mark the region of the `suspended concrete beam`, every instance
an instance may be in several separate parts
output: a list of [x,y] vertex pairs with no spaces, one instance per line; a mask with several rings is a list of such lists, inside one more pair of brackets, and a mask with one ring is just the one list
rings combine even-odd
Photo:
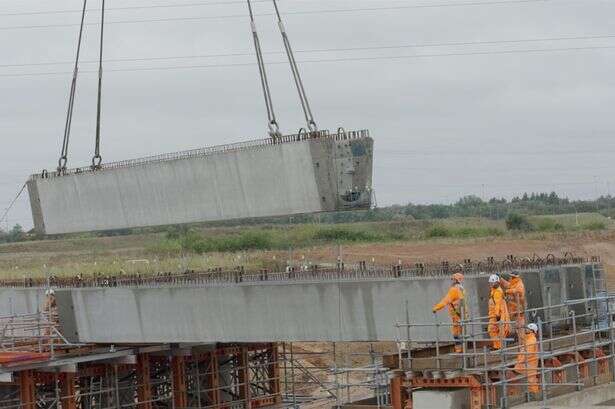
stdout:
[[297,214],[369,208],[371,201],[373,142],[367,131],[341,132],[333,135],[325,131],[314,132],[194,150],[141,159],[105,164],[100,167],[75,169],[60,174],[56,172],[33,175],[27,183],[35,228],[40,234],[57,234],[247,218],[280,216]]

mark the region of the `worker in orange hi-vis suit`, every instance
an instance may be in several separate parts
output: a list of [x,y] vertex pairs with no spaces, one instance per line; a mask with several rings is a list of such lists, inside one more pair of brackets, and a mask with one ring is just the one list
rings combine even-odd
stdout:
[[525,286],[517,270],[510,273],[510,280],[506,280],[500,277],[500,283],[505,293],[508,311],[511,320],[516,322],[516,326],[515,330],[518,338],[519,344],[523,344],[526,330],[525,321],[526,299]]
[[488,307],[488,315],[489,319],[488,332],[492,342],[493,349],[498,349],[502,348],[502,341],[509,333],[509,322],[510,320],[503,290],[500,284],[500,279],[498,275],[492,274],[489,278],[489,282],[491,289]]
[[524,338],[524,342],[520,344],[519,353],[515,364],[514,371],[522,375],[527,377],[528,391],[531,393],[539,393],[538,372],[538,344],[537,340],[538,326],[533,323],[527,324],[527,332]]
[[463,284],[464,276],[460,273],[456,273],[451,276],[452,284],[446,295],[445,295],[440,302],[433,306],[432,311],[434,314],[445,307],[448,307],[448,311],[453,324],[451,328],[451,332],[455,341],[454,351],[461,354],[462,350],[462,326],[461,321],[463,316],[467,314],[465,306],[465,294]]

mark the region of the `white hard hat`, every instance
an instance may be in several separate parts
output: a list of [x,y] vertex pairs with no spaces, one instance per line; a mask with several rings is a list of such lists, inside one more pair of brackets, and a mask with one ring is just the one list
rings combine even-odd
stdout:
[[489,278],[489,283],[491,284],[498,283],[500,280],[499,276],[495,274],[491,274]]
[[527,329],[536,333],[538,332],[538,327],[535,323],[531,323],[527,325]]
[[46,290],[45,294],[48,295],[54,295],[55,293],[56,292],[52,289],[47,289],[49,290]]

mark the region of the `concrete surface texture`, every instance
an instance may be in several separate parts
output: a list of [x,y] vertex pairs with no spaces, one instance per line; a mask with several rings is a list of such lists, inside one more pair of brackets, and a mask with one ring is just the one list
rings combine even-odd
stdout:
[[[615,383],[611,383],[589,388],[576,392],[556,397],[548,400],[545,408],[554,409],[562,409],[566,408],[587,409],[591,408],[600,409],[615,409]],[[542,402],[529,402],[515,407],[519,409],[523,409],[544,408]]]
[[470,399],[469,389],[440,389],[438,390],[423,389],[413,392],[413,409],[470,409],[469,403]]
[[232,219],[287,215],[370,207],[371,197],[373,142],[366,131],[350,133],[343,137],[325,134],[315,138],[295,138],[272,144],[271,140],[210,148],[133,161],[107,164],[100,170],[83,169],[70,171],[63,175],[51,174],[34,176],[27,182],[35,228],[39,233],[56,234]]
[[[212,285],[162,285],[152,286],[57,289],[56,294],[63,335],[74,341],[108,343],[197,342],[341,341],[392,341],[406,339],[405,329],[395,328],[396,323],[405,324],[407,310],[412,323],[436,324],[431,308],[448,289],[450,282],[447,278],[406,277],[374,279],[288,280]],[[44,289],[0,289],[0,308],[19,313],[34,312],[42,303]],[[467,278],[465,285],[470,316],[485,316],[488,296],[487,274]],[[551,299],[553,306],[568,298],[568,266],[561,266],[557,275],[550,266],[550,281],[538,280],[536,286],[558,287],[561,299]],[[451,340],[448,328],[444,326],[438,330],[434,327],[411,328],[411,340]],[[448,313],[440,312],[438,322],[449,323]],[[524,271],[523,276],[546,275],[540,271]],[[578,269],[580,273],[599,265],[590,263]],[[536,307],[537,298],[528,297],[529,307]]]

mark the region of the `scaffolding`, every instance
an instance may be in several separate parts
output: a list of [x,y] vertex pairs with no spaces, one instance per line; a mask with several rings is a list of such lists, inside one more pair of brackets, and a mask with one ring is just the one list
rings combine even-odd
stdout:
[[[394,409],[413,408],[413,396],[422,389],[446,391],[452,391],[460,388],[466,390],[471,409],[507,408],[527,401],[539,401],[545,409],[550,398],[615,380],[615,328],[613,321],[615,295],[598,295],[592,297],[564,302],[560,304],[530,309],[525,312],[525,322],[535,322],[538,328],[536,353],[528,351],[518,342],[516,332],[501,338],[502,348],[495,350],[491,347],[493,340],[484,329],[490,324],[489,317],[471,317],[461,320],[461,352],[454,352],[454,345],[449,335],[453,323],[445,322],[417,323],[410,320],[410,312],[406,310],[406,322],[394,324],[399,332],[397,357],[389,357],[389,366],[395,369],[391,382],[391,401]],[[432,327],[436,335],[434,339],[416,341],[411,337],[414,329]],[[537,359],[537,369],[533,370],[527,366],[527,358]],[[508,325],[515,330],[517,321],[500,321],[500,325]],[[514,367],[519,362],[525,362],[525,368]]]
[[272,343],[259,344],[244,344],[194,345],[183,347],[175,345],[161,344],[146,346],[117,348],[113,346],[87,345],[67,349],[54,357],[44,354],[22,352],[0,363],[0,407],[16,409],[55,408],[68,409],[153,408],[178,409],[221,409],[258,408],[281,405],[278,346]]
[[342,342],[311,342],[309,343],[284,343],[280,345],[282,364],[280,377],[284,402],[294,407],[307,404],[319,406],[332,406],[338,408],[353,402],[371,402],[379,408],[390,405],[388,374],[390,370],[383,365],[383,357],[394,348],[392,343]]

